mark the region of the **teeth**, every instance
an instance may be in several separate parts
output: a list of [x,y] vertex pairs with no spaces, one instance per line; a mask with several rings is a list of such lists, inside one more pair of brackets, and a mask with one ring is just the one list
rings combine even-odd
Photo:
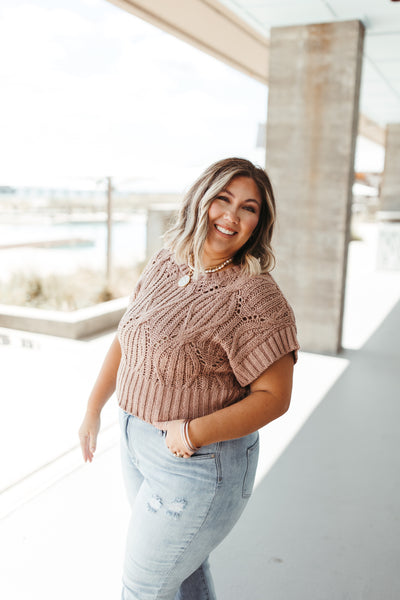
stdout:
[[231,235],[235,235],[233,234],[236,233],[229,230],[227,230],[222,227],[218,225],[216,225],[217,230],[225,234]]

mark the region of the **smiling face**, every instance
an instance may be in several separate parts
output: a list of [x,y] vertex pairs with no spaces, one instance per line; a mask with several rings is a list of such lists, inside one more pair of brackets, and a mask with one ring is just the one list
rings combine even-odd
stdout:
[[237,176],[228,185],[212,202],[208,210],[208,231],[203,253],[203,263],[206,267],[212,267],[235,255],[238,250],[244,246],[252,234],[258,223],[261,209],[261,196],[257,185],[251,177]]

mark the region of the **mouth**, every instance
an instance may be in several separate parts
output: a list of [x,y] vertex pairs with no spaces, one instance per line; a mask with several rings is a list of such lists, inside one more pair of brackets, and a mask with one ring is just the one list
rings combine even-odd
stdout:
[[219,225],[215,224],[215,228],[221,233],[225,235],[232,236],[236,234],[238,232],[232,231],[234,230],[227,229]]

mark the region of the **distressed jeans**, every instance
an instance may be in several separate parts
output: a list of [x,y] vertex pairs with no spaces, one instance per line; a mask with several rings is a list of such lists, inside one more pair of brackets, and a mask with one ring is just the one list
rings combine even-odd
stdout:
[[258,431],[238,439],[206,445],[188,459],[174,456],[166,446],[165,433],[119,408],[121,431],[121,454],[123,475],[131,510],[122,580],[123,585],[121,600],[215,600],[216,598],[208,561],[209,554],[226,536],[239,518],[252,492],[258,459],[259,441]]

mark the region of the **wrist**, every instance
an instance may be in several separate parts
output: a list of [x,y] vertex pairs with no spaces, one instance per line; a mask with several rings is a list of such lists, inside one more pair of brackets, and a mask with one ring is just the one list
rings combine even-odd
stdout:
[[198,419],[194,419],[189,421],[187,430],[191,444],[195,447],[199,448],[203,446],[202,440],[200,438],[198,429],[197,425],[198,423]]
[[97,407],[88,406],[86,410],[86,414],[89,416],[100,417],[101,413],[101,408]]

